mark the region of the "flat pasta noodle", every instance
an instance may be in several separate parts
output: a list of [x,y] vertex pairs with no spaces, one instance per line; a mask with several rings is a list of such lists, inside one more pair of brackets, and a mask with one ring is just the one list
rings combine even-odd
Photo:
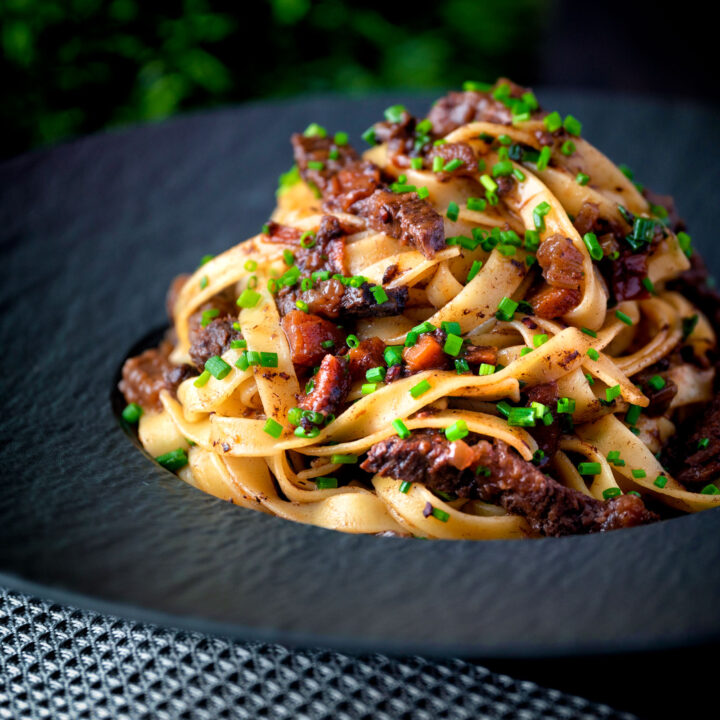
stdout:
[[[541,111],[531,110],[529,118],[506,124],[481,120],[453,127],[443,138],[425,123],[399,124],[389,142],[377,143],[360,158],[330,135],[293,136],[300,181],[282,181],[271,223],[259,234],[200,265],[173,295],[171,349],[155,350],[156,374],[146,377],[148,360],[128,359],[121,386],[130,404],[140,403],[138,438],[147,451],[197,489],[247,509],[343,532],[465,540],[516,539],[546,534],[601,531],[655,520],[644,499],[688,513],[720,506],[720,484],[714,474],[704,486],[683,481],[683,463],[717,462],[720,427],[709,412],[715,405],[717,337],[712,313],[702,313],[676,281],[690,266],[689,237],[642,194],[624,172],[571,128],[548,131]],[[557,234],[571,241],[575,286],[536,263],[538,247]],[[614,274],[638,270],[623,266],[627,241],[647,272],[642,289],[619,301]],[[540,316],[534,297],[545,290],[572,289],[579,301]],[[595,240],[580,235],[574,219],[590,206],[599,218]],[[486,100],[513,106],[498,83]],[[683,449],[678,442],[691,435],[698,448]],[[703,438],[696,418],[710,418]],[[231,293],[245,297],[228,309]],[[566,259],[552,257],[564,273]]]

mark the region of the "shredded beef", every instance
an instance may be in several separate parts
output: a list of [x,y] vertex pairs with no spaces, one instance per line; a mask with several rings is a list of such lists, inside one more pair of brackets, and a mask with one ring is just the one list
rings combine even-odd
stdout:
[[[316,315],[293,309],[282,318],[282,326],[289,344],[293,364],[302,367],[312,367],[318,365],[329,350],[341,348],[345,342],[345,337],[335,324]],[[322,343],[327,343],[331,341],[335,344],[329,348],[323,348]]]
[[526,428],[545,455],[544,461],[549,461],[557,451],[561,432],[556,411],[559,395],[556,381],[546,383],[538,384],[528,389],[526,393],[527,401],[526,405],[530,406],[532,402],[537,402],[547,406],[553,417],[553,421],[549,426],[539,421],[534,427]]
[[379,304],[370,289],[374,286],[365,282],[359,288],[344,284],[335,278],[319,283],[309,290],[303,292],[297,288],[283,288],[278,294],[276,300],[280,314],[284,315],[295,309],[297,300],[307,303],[308,312],[332,319],[343,317],[357,318],[394,316],[402,313],[407,302],[408,288],[404,286],[385,290],[389,300]]
[[558,288],[580,290],[583,276],[583,254],[577,250],[570,239],[559,234],[554,234],[543,240],[537,251],[537,259],[542,270],[542,274],[549,285]]
[[512,124],[512,113],[508,108],[489,94],[472,91],[464,92],[451,92],[436,102],[428,114],[428,118],[432,123],[434,133],[439,136],[444,136],[461,126],[474,122],[481,121],[508,125]]
[[367,370],[377,367],[385,367],[384,354],[385,344],[379,337],[371,337],[360,342],[358,346],[351,349],[348,354],[350,366],[350,373],[353,381],[364,380]]
[[202,371],[208,359],[214,356],[220,356],[230,348],[232,341],[242,337],[240,333],[232,327],[236,321],[237,315],[229,315],[213,318],[204,328],[197,317],[191,319],[189,326],[189,337],[191,345],[189,353],[195,367]]
[[434,490],[499,504],[509,513],[523,516],[537,533],[549,536],[558,536],[598,532],[644,524],[658,519],[656,515],[646,509],[642,500],[634,495],[625,495],[604,502],[562,485],[519,456],[500,440],[490,442],[482,440],[471,446],[462,441],[450,442],[438,433],[415,433],[407,440],[391,437],[372,446],[361,468],[367,471],[387,475],[396,479],[423,483]]
[[581,293],[577,290],[559,288],[555,288],[551,286],[546,286],[529,299],[533,309],[533,313],[537,316],[546,319],[551,319],[560,317],[573,309],[580,303],[581,297]]
[[394,193],[386,190],[378,189],[371,195],[353,206],[353,211],[367,220],[370,227],[379,232],[383,232],[407,244],[414,246],[426,257],[433,257],[437,251],[445,246],[445,240],[443,219],[428,202],[419,198],[415,192],[401,193]]
[[462,165],[454,170],[437,173],[437,178],[442,182],[449,180],[452,178],[465,176],[472,177],[476,177],[478,170],[478,162],[475,153],[470,145],[464,142],[448,143],[450,142],[433,147],[429,155],[430,162],[435,157],[440,157],[445,164],[455,160],[462,160]]
[[321,413],[325,415],[337,414],[345,400],[350,387],[350,377],[346,360],[326,353],[314,378],[314,386],[311,392],[300,399],[299,408]]

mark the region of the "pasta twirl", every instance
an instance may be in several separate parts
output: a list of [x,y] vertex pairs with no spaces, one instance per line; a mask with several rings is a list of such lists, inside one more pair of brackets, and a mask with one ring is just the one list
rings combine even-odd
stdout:
[[344,531],[446,539],[500,539],[592,533],[650,523],[671,511],[695,512],[720,505],[720,406],[716,389],[718,301],[671,201],[636,186],[629,175],[582,138],[578,119],[541,110],[533,93],[504,79],[485,89],[449,93],[422,120],[393,105],[368,135],[372,147],[362,156],[349,145],[345,133],[331,134],[316,123],[291,138],[298,172],[283,175],[275,211],[260,233],[201,265],[191,276],[176,280],[171,287],[172,328],[163,344],[126,361],[120,388],[128,402],[123,418],[139,424],[139,439],[158,461],[198,488],[242,506],[292,520]]

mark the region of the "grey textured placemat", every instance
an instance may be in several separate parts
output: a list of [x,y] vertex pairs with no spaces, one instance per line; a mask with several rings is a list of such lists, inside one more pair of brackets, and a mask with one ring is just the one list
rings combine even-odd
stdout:
[[633,720],[633,716],[583,699],[512,678],[460,660],[432,661],[417,657],[396,659],[380,655],[357,657],[321,650],[290,650],[280,646],[236,642],[146,625],[41,601],[14,592],[0,590],[0,719],[16,720],[191,719],[205,720],[262,718],[302,720],[471,720]]

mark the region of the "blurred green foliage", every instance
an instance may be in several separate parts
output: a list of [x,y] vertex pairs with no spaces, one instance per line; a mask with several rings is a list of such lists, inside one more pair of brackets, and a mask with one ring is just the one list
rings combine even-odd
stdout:
[[361,91],[377,88],[433,88],[459,85],[465,79],[489,79],[503,73],[533,83],[540,35],[551,0],[448,0],[433,4],[374,1],[357,4],[335,0],[255,0],[251,2],[219,0],[0,0],[1,55],[0,66],[0,155],[8,156],[38,145],[124,123],[162,119],[182,110],[260,97],[332,90]]

